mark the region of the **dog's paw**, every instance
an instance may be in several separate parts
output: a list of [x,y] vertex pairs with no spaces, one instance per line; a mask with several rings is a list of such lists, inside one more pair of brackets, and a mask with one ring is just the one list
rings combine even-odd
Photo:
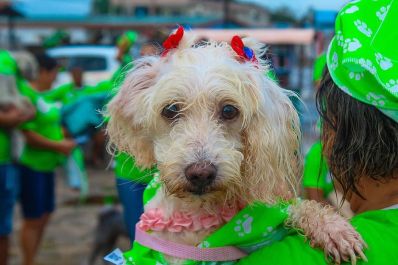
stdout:
[[356,264],[358,257],[366,261],[368,260],[362,250],[367,247],[365,243],[359,233],[343,218],[337,215],[332,222],[326,224],[319,236],[316,240],[312,240],[312,243],[318,245],[324,249],[325,255],[331,257],[336,264],[340,264],[342,260],[343,261],[351,261],[351,264]]
[[360,235],[345,218],[336,213],[332,207],[328,206],[324,206],[314,201],[306,201],[306,200],[291,207],[288,222],[290,226],[301,229],[304,234],[310,239],[311,246],[315,247],[319,247],[324,250],[326,258],[331,257],[336,264],[339,264],[343,261],[347,261],[351,260],[351,264],[356,264],[358,257],[366,261],[367,261],[363,251],[367,246]]

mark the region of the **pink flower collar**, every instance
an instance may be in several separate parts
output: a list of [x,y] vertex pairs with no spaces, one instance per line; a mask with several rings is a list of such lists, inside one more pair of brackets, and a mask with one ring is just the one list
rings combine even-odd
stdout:
[[238,212],[240,207],[223,207],[219,214],[214,214],[196,215],[188,214],[181,212],[174,212],[170,218],[165,218],[162,210],[157,208],[149,210],[142,214],[138,226],[141,230],[146,231],[161,231],[178,232],[187,231],[194,232],[202,230],[207,229],[217,228],[231,220]]

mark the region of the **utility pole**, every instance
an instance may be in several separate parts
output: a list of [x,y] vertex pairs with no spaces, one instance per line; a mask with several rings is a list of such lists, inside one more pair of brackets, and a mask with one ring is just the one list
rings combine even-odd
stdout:
[[230,9],[230,4],[231,0],[223,0],[223,27],[227,27],[228,23],[229,25],[230,19],[229,13]]

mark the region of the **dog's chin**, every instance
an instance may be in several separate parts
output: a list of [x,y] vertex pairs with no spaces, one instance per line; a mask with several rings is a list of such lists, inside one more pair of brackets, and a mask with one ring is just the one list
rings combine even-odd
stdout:
[[178,198],[184,199],[205,200],[210,199],[208,198],[223,197],[227,192],[226,187],[224,187],[220,185],[211,185],[204,187],[196,187],[188,184],[186,185],[180,187],[180,188],[172,190],[168,190],[169,195],[171,195]]

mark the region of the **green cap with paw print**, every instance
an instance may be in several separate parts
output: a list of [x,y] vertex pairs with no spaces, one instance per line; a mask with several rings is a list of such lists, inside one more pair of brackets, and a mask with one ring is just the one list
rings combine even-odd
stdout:
[[360,101],[374,106],[386,115],[398,122],[398,49],[397,45],[398,37],[398,0],[380,0],[376,1],[366,0],[351,1],[339,13],[336,19],[335,31],[335,35],[330,44],[327,55],[327,63],[329,71],[333,80],[339,88],[354,98]]

